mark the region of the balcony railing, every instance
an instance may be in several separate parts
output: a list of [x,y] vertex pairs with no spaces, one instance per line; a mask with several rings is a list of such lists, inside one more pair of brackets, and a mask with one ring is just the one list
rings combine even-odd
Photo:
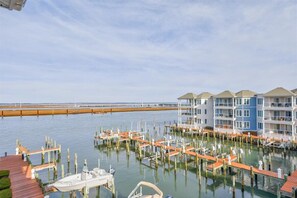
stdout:
[[183,112],[182,115],[193,116],[194,116],[194,114],[186,112]]
[[292,103],[290,102],[272,102],[270,103],[266,103],[267,106],[272,107],[292,107]]
[[215,106],[227,107],[231,107],[234,105],[231,103],[216,103]]
[[233,118],[233,115],[231,114],[217,114],[214,116],[218,117],[229,118]]
[[275,129],[267,129],[266,128],[265,133],[271,133],[282,134],[291,135],[292,133],[293,132],[289,130]]
[[292,121],[292,117],[280,116],[275,116],[273,117],[266,117],[265,120],[280,121],[288,121],[288,122]]

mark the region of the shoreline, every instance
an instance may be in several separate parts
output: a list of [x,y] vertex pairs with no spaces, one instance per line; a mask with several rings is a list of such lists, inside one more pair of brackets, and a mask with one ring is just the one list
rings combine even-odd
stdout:
[[6,117],[27,116],[36,116],[55,115],[59,115],[78,114],[89,114],[87,113],[96,114],[112,113],[117,112],[126,112],[147,111],[160,111],[177,110],[177,107],[123,107],[121,108],[117,107],[115,108],[55,108],[37,109],[39,108],[33,109],[16,109],[4,110],[0,110],[0,117]]

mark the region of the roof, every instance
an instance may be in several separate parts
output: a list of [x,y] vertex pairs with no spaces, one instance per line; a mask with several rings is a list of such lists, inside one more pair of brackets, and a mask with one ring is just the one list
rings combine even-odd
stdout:
[[236,93],[237,98],[238,97],[245,98],[249,98],[254,96],[257,94],[255,92],[248,90],[243,90]]
[[279,87],[277,88],[276,88],[264,94],[264,97],[269,97],[278,96],[282,97],[283,96],[294,96],[295,94],[289,90],[282,88],[283,87]]
[[198,96],[196,94],[192,93],[188,93],[178,98],[179,100],[184,99],[194,99]]
[[290,91],[294,93],[297,94],[297,88]]
[[227,90],[225,91],[224,91],[219,94],[214,96],[214,97],[219,98],[232,98],[237,96],[232,92],[228,90]]
[[202,99],[208,99],[212,96],[214,95],[208,92],[202,92],[201,94],[197,95],[197,98]]

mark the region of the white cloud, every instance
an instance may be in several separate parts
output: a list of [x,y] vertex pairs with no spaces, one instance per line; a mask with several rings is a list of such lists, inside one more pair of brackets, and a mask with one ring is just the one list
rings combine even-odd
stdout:
[[[10,12],[3,9],[0,12],[0,60],[0,102],[16,102],[20,100],[28,102],[60,102],[77,100],[84,101],[150,101],[155,100],[174,101],[181,93],[189,91],[198,92],[202,91],[219,92],[226,89],[250,89],[260,92],[267,91],[277,86],[296,88],[297,64],[297,3],[293,1],[245,1],[241,3],[218,1],[181,2],[177,1],[138,1],[122,2],[69,0],[67,1],[28,1],[22,12]],[[34,97],[29,93],[34,90],[41,90],[39,84],[47,91],[42,91]],[[13,87],[10,91],[6,87]]]

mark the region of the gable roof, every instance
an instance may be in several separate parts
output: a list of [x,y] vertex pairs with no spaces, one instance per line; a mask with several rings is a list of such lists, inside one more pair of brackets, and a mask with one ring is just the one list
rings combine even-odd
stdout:
[[201,94],[197,95],[197,98],[202,99],[208,99],[212,96],[214,95],[208,92],[202,92]]
[[290,91],[294,93],[297,94],[297,88]]
[[188,93],[178,98],[179,100],[184,99],[194,99],[198,96],[196,94],[192,93]]
[[264,97],[269,97],[278,96],[282,97],[283,96],[294,96],[295,94],[289,90],[285,89],[281,87],[278,87],[264,94]]
[[214,97],[219,98],[232,98],[237,96],[232,92],[228,90],[225,91],[221,92],[221,93],[214,96]]
[[257,94],[255,92],[248,90],[243,90],[236,93],[237,98],[238,97],[245,98],[249,98],[254,96]]

